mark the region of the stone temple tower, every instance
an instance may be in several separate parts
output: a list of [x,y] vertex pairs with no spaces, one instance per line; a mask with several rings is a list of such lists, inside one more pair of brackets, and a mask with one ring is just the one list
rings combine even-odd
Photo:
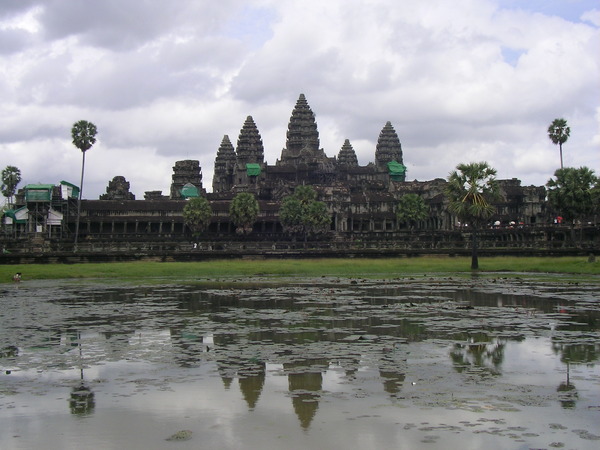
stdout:
[[286,145],[287,150],[291,156],[298,156],[301,151],[305,148],[314,152],[318,150],[319,146],[319,136],[315,116],[306,99],[304,94],[300,94],[299,98],[292,113],[288,126]]
[[299,98],[292,112],[288,127],[286,143],[286,147],[282,151],[281,158],[277,164],[293,166],[297,166],[300,164],[329,164],[328,159],[323,150],[319,148],[319,135],[315,116],[308,103],[304,94],[300,94]]
[[225,135],[223,138],[215,159],[213,181],[213,192],[228,191],[233,185],[233,177],[236,160],[236,153],[228,135]]
[[202,184],[202,177],[200,165],[198,160],[185,160],[181,161],[176,161],[173,171],[172,180],[170,191],[170,199],[182,199],[181,191],[185,184],[190,184],[197,188],[199,193],[205,193]]
[[130,192],[130,184],[124,176],[115,176],[108,184],[105,194],[100,195],[99,200],[135,200],[135,195]]
[[248,116],[241,130],[238,138],[236,150],[237,156],[237,165],[245,170],[245,164],[262,164],[264,160],[264,148],[261,136],[255,123],[252,116]]
[[358,160],[354,149],[348,139],[346,139],[343,145],[338,154],[338,165],[348,167],[358,167]]
[[390,121],[388,121],[385,125],[380,133],[376,147],[375,158],[376,165],[381,169],[385,169],[388,163],[394,161],[403,165],[403,158],[401,144],[397,134]]

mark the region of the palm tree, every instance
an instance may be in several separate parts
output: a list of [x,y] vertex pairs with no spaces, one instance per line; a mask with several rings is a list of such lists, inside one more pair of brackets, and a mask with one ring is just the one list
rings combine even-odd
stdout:
[[17,167],[8,165],[2,172],[1,177],[1,192],[7,199],[9,208],[13,202],[14,193],[15,194],[17,185],[21,182],[21,172]]
[[557,118],[552,122],[548,128],[548,135],[550,139],[555,145],[558,144],[560,153],[560,167],[562,170],[563,166],[562,144],[566,142],[570,135],[570,127],[568,127],[566,119],[561,118]]
[[471,226],[472,232],[472,256],[471,269],[478,270],[477,237],[478,231],[484,222],[494,214],[496,208],[489,202],[499,197],[499,188],[496,178],[496,170],[492,168],[485,162],[460,164],[450,173],[446,190],[449,202],[449,210],[463,221]]
[[80,215],[83,186],[85,159],[85,152],[91,148],[96,141],[97,127],[92,123],[84,120],[80,120],[74,124],[71,131],[72,137],[72,142],[82,153],[82,163],[81,180],[79,192],[75,236],[75,250],[77,250],[77,245],[79,229]]
[[231,218],[236,228],[236,232],[242,234],[250,233],[252,230],[257,217],[259,213],[259,204],[253,194],[247,192],[236,194],[231,203],[229,213]]
[[183,209],[183,219],[185,224],[191,231],[194,237],[199,237],[202,232],[207,229],[210,224],[213,213],[209,201],[203,197],[194,197],[189,199]]

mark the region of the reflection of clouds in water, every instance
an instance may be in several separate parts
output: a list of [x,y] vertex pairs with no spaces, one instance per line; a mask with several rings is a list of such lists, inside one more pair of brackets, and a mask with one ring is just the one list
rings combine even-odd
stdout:
[[556,385],[562,378],[566,368],[553,353],[551,347],[551,342],[550,338],[541,337],[528,339],[518,343],[508,342],[505,348],[504,371],[508,381],[520,384],[543,384],[551,386]]
[[[37,323],[43,334],[28,331],[32,343],[45,346],[22,345],[17,356],[6,357],[14,371],[4,378],[17,392],[10,399],[32,427],[38,426],[44,413],[67,414],[69,393],[79,386],[79,363],[83,361],[84,379],[94,394],[94,413],[86,418],[99,427],[130,428],[145,417],[139,442],[152,449],[151,437],[163,439],[181,429],[189,429],[216,447],[236,447],[241,442],[262,446],[269,435],[288,436],[293,447],[417,447],[425,435],[442,437],[427,445],[452,445],[451,430],[438,424],[446,423],[469,430],[468,445],[489,446],[486,438],[472,433],[461,421],[470,422],[472,430],[490,428],[479,420],[486,410],[505,417],[508,425],[525,417],[541,437],[546,422],[531,421],[523,402],[534,401],[535,394],[552,400],[544,402],[544,421],[569,420],[561,416],[556,390],[564,380],[565,369],[553,347],[543,309],[532,316],[527,309],[497,308],[499,292],[490,297],[491,307],[481,304],[488,299],[468,298],[476,304],[473,310],[458,309],[466,299],[459,293],[454,301],[439,293],[462,288],[457,281],[436,285],[430,300],[426,294],[430,286],[415,282],[380,289],[376,282],[364,282],[359,290],[348,289],[331,298],[316,294],[329,291],[314,285],[288,288],[295,301],[284,301],[287,287],[260,290],[261,295],[244,296],[245,287],[215,296],[202,293],[202,287],[178,287],[168,299],[145,288],[143,298],[127,287],[111,286],[109,296],[103,300],[101,288],[87,288],[88,302],[81,295],[75,303],[66,293],[52,303],[50,316],[31,313],[9,300],[25,324]],[[504,336],[501,361],[492,382],[477,369],[488,360],[466,360],[474,370],[457,373],[448,354],[456,341],[468,348],[469,336],[492,351],[496,335]],[[598,365],[577,366],[579,400],[571,406],[577,410],[598,400],[591,381],[598,376]],[[573,346],[578,335],[567,329],[561,336]],[[510,414],[497,404],[499,399],[514,409]],[[455,437],[457,446],[464,445],[465,432]],[[548,446],[548,442],[529,440],[529,446]],[[289,371],[319,375],[288,377]],[[7,328],[0,327],[0,337],[7,343]],[[233,378],[226,389],[221,375]],[[16,433],[17,424],[11,422],[5,428]],[[10,414],[10,410],[0,408],[0,419]],[[535,294],[536,286],[526,286],[527,293]],[[537,305],[535,298],[528,297],[529,307]],[[519,390],[534,385],[534,393]],[[98,431],[89,430],[92,443]],[[581,413],[585,427],[589,414]],[[240,374],[251,378],[240,383]],[[256,436],[258,430],[266,435],[261,439]],[[0,318],[3,326],[9,317]]]
[[323,375],[322,389],[331,392],[339,392],[343,391],[347,389],[344,384],[347,380],[347,376],[345,372],[343,367],[335,364],[331,364],[328,369]]
[[[409,367],[411,379],[419,379],[418,385],[402,388],[403,395],[423,404],[416,407],[406,400],[391,408],[377,392],[381,392],[381,381],[375,368],[361,367],[357,383],[345,384],[340,367],[335,364],[323,372],[321,393],[318,407],[312,420],[309,437],[298,436],[300,426],[294,412],[292,398],[286,395],[289,378],[281,373],[282,365],[266,364],[266,379],[254,411],[250,411],[236,382],[228,392],[223,388],[213,362],[208,361],[199,368],[189,369],[156,365],[143,362],[116,361],[88,368],[85,375],[95,393],[96,407],[90,423],[118,434],[114,421],[120,421],[136,427],[137,442],[151,447],[178,429],[187,429],[225,447],[235,447],[239,442],[265,444],[271,432],[297,443],[339,445],[366,448],[416,448],[425,435],[437,435],[445,445],[462,445],[468,431],[468,445],[490,446],[490,441],[471,432],[484,430],[493,425],[478,420],[487,413],[455,408],[451,411],[445,408],[422,407],[433,399],[427,392],[433,389],[437,392],[440,385],[430,385],[429,377],[438,378],[433,371],[419,370],[428,365]],[[66,412],[69,387],[77,384],[78,371],[71,370],[71,383],[60,382],[60,374],[44,374],[40,384],[51,387],[42,395],[29,395],[25,420],[42,421],[46,411],[54,411],[56,416]],[[496,409],[494,417],[505,417],[507,426],[516,426],[520,417],[528,430],[536,429],[526,408],[520,407],[521,411],[508,414]],[[84,425],[87,442],[101,442],[98,433]],[[518,360],[526,359],[528,351],[541,349],[545,346],[537,344],[520,354],[507,350]],[[441,423],[463,428],[463,433],[445,432]],[[544,408],[545,421],[554,421],[551,408]],[[436,357],[435,364],[438,376],[444,373]],[[257,437],[257,430],[267,434],[262,439]],[[9,412],[0,410],[2,419]],[[33,378],[36,371],[29,371],[28,375]],[[277,423],[275,431],[268,425]],[[488,387],[490,395],[496,392]],[[590,426],[584,422],[580,427]]]

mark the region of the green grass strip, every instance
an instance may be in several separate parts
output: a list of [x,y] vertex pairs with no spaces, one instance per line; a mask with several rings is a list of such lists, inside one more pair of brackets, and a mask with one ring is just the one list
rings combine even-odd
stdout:
[[[146,280],[152,278],[170,279],[176,281],[225,277],[279,276],[301,276],[310,277],[333,276],[344,277],[389,278],[401,277],[405,275],[470,274],[470,257],[448,257],[424,256],[411,258],[392,258],[370,259],[357,258],[337,259],[284,259],[220,260],[197,262],[117,262],[113,263],[0,265],[0,283],[10,283],[15,272],[22,272],[23,280],[58,279],[91,279]],[[589,262],[586,257],[480,257],[480,273],[492,272],[521,273],[552,273],[588,275],[592,281],[600,274],[600,262]]]

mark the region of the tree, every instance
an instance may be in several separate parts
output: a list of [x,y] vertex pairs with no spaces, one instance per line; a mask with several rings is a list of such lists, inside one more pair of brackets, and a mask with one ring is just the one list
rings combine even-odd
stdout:
[[282,201],[279,213],[280,220],[286,231],[293,233],[302,233],[306,242],[307,233],[318,233],[326,231],[329,227],[331,222],[331,217],[324,202],[317,201],[317,192],[310,186],[303,186],[297,186],[293,195],[285,197]]
[[283,198],[279,211],[279,219],[286,231],[293,233],[299,233],[302,229],[302,224],[303,206],[299,199],[298,199],[292,195]]
[[429,209],[422,197],[413,193],[402,195],[398,202],[396,216],[399,223],[407,223],[412,231],[412,230],[418,221],[426,219],[429,214]]
[[311,201],[306,208],[305,225],[307,232],[316,234],[327,231],[330,227],[331,223],[331,217],[324,202],[318,201]]
[[478,232],[481,227],[495,212],[495,207],[489,202],[499,198],[499,188],[496,178],[496,170],[492,168],[485,162],[460,164],[449,174],[446,192],[449,202],[449,210],[464,222],[470,225],[472,230],[472,254],[471,269],[478,270]]
[[566,119],[561,118],[557,118],[552,122],[548,128],[548,135],[550,139],[555,145],[558,144],[560,153],[560,164],[561,170],[563,167],[563,163],[562,146],[568,139],[570,135],[570,127],[568,127]]
[[575,220],[584,220],[586,216],[594,214],[598,208],[598,195],[600,187],[599,179],[595,174],[593,170],[586,167],[578,168],[562,168],[555,171],[554,178],[547,181],[548,197],[550,205],[567,221],[573,226]]
[[2,182],[1,187],[1,191],[3,195],[7,198],[9,206],[12,205],[15,192],[18,185],[21,181],[21,173],[19,169],[14,166],[8,166],[2,171],[1,176]]
[[259,204],[253,194],[249,193],[240,193],[234,197],[230,205],[229,212],[231,218],[236,227],[236,232],[245,234],[251,232],[254,224],[259,213]]
[[72,142],[82,153],[82,162],[81,179],[79,191],[75,237],[75,250],[77,249],[77,245],[80,221],[81,203],[83,189],[83,185],[85,161],[85,157],[86,151],[90,149],[96,141],[97,127],[92,123],[84,120],[80,120],[73,125],[71,132],[72,138]]
[[209,226],[212,216],[212,209],[207,199],[203,197],[193,197],[188,200],[187,203],[183,209],[183,216],[184,222],[192,232],[193,236],[197,237]]
[[595,186],[592,190],[591,195],[592,193],[592,202],[594,206],[593,209],[593,214],[597,216],[600,212],[600,177],[597,177],[597,181]]

